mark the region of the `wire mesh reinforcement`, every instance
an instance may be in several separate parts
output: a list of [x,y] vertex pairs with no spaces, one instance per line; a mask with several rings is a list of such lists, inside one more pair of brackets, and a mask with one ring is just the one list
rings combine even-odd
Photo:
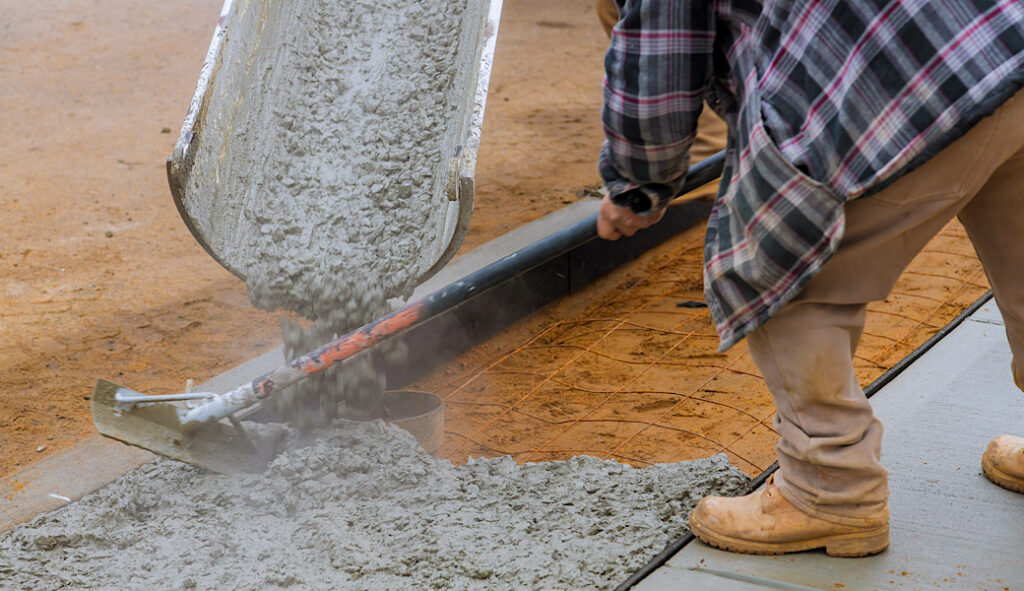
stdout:
[[[733,464],[753,476],[773,463],[778,436],[772,426],[774,408],[768,391],[743,342],[725,353],[717,353],[718,342],[707,309],[698,306],[703,299],[701,273],[703,227],[695,228],[673,239],[669,253],[638,260],[639,276],[613,288],[573,318],[543,323],[526,338],[495,337],[488,345],[500,352],[464,371],[438,371],[415,386],[439,392],[446,400],[446,438],[439,456],[463,463],[468,457],[510,455],[520,462],[564,459],[581,454],[613,459],[639,466],[727,454]],[[907,269],[887,301],[870,304],[866,327],[854,361],[860,383],[869,383],[917,347],[988,289],[986,277],[963,228],[954,220],[932,241]]]

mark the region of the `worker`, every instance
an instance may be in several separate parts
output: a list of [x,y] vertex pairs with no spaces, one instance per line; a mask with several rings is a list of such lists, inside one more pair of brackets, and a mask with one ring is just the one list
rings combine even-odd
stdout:
[[[728,131],[725,121],[712,110],[705,107],[699,114],[696,135],[689,151],[689,158],[692,163],[697,163],[721,151],[726,147]],[[610,38],[614,25],[618,22],[619,14],[616,0],[597,0],[596,7],[599,20],[606,34]],[[697,188],[686,194],[686,199],[713,199],[718,191],[718,182],[712,182]]]
[[[706,234],[704,276],[706,299],[724,351],[744,338],[773,396],[779,469],[761,490],[742,498],[703,498],[689,517],[692,532],[706,543],[735,552],[776,554],[823,547],[829,555],[860,556],[881,552],[889,544],[887,472],[880,463],[882,428],[856,379],[852,359],[864,325],[867,302],[885,299],[909,261],[956,215],[961,219],[987,273],[1006,325],[1016,385],[1024,388],[1024,91],[1024,4],[1017,0],[880,0],[875,2],[796,0],[626,0],[606,57],[605,102],[602,115],[607,135],[598,166],[609,191],[599,210],[598,233],[607,240],[629,235],[656,222],[687,174],[687,155],[705,99],[726,119],[730,130],[726,166]],[[1024,439],[1007,435],[995,438],[983,455],[983,471],[1000,486],[1024,492]]]

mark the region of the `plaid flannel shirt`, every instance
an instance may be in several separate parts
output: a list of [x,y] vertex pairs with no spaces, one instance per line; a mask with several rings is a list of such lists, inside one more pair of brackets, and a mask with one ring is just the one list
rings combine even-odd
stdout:
[[754,0],[620,0],[621,20],[614,30],[606,59],[603,118],[607,139],[601,153],[600,170],[614,202],[637,209],[665,207],[679,189],[688,169],[688,150],[695,136],[697,117],[705,100],[730,124],[730,140],[719,195],[709,220],[705,246],[704,291],[721,340],[721,351],[732,346],[794,297],[836,251],[845,230],[844,201],[871,195],[930,158],[999,106],[1024,85],[1024,2],[1018,0]]

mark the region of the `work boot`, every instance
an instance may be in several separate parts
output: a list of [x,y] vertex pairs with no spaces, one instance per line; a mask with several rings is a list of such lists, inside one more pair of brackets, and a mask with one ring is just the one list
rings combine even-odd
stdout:
[[1024,493],[1024,438],[1008,435],[1000,435],[991,441],[982,457],[982,466],[983,472],[988,479],[999,486],[1018,493]]
[[887,517],[871,521],[869,525],[862,526],[838,524],[806,514],[789,502],[776,488],[773,475],[761,490],[742,497],[706,497],[700,501],[689,517],[689,526],[695,536],[711,546],[738,553],[757,554],[778,554],[823,548],[829,556],[858,557],[879,553],[887,548],[889,543],[889,529]]

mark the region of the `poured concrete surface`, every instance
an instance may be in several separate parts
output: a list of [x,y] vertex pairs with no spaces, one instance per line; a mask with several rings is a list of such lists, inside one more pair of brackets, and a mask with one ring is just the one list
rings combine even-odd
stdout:
[[978,311],[872,398],[876,413],[886,428],[882,461],[890,471],[891,503],[891,547],[879,556],[856,559],[829,558],[821,550],[777,557],[745,556],[719,551],[695,540],[633,589],[640,591],[794,589],[1024,589],[1024,496],[999,488],[986,480],[980,470],[980,457],[991,437],[1003,433],[1024,434],[1024,394],[1014,387],[1009,369],[1010,355],[999,311],[992,302]]
[[[244,591],[259,589],[378,591],[490,591],[611,589],[684,528],[685,517],[706,494],[735,494],[749,486],[749,479],[729,464],[725,456],[637,469],[614,461],[581,456],[568,461],[518,464],[511,458],[483,459],[459,466],[429,456],[408,432],[378,422],[337,424],[308,438],[292,432],[285,450],[259,475],[221,475],[162,459],[135,470],[81,500],[0,535],[0,587],[6,590],[83,589],[98,591],[218,589]],[[282,430],[280,426],[252,426],[254,438]]]

